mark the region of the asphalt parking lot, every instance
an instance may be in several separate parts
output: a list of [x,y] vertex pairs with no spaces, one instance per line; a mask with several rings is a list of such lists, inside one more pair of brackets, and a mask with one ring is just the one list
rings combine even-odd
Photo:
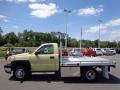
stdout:
[[120,54],[116,54],[118,55],[108,56],[103,56],[101,57],[107,58],[113,60],[115,60],[117,64],[116,68],[112,68],[110,74],[110,79],[108,80],[102,79],[104,78],[99,78],[99,80],[95,82],[91,83],[87,82],[85,82],[79,78],[58,78],[53,75],[33,75],[29,80],[21,82],[19,81],[15,81],[12,77],[11,75],[5,73],[4,70],[3,66],[5,63],[6,62],[2,59],[0,59],[0,90],[81,90],[79,89],[84,90],[107,90],[105,89],[110,90],[120,90]]

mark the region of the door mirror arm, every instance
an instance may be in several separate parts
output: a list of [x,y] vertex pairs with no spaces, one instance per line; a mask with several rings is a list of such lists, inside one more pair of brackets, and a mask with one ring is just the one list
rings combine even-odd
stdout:
[[38,55],[39,53],[40,52],[35,52],[35,55]]

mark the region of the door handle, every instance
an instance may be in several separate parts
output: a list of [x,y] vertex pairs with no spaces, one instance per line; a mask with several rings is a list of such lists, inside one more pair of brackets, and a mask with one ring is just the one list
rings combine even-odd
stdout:
[[50,56],[50,59],[54,59],[54,56]]

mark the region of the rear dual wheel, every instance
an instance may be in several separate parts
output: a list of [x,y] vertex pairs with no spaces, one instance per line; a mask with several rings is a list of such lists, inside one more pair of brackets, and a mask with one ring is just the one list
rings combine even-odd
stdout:
[[97,73],[95,69],[90,67],[86,67],[88,68],[83,68],[82,73],[81,71],[82,77],[83,79],[89,81],[95,81],[97,78]]

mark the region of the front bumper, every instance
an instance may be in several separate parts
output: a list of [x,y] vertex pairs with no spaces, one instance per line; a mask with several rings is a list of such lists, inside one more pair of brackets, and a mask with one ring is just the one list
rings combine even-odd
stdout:
[[4,65],[4,71],[7,73],[11,74],[11,64],[6,64],[8,65]]

